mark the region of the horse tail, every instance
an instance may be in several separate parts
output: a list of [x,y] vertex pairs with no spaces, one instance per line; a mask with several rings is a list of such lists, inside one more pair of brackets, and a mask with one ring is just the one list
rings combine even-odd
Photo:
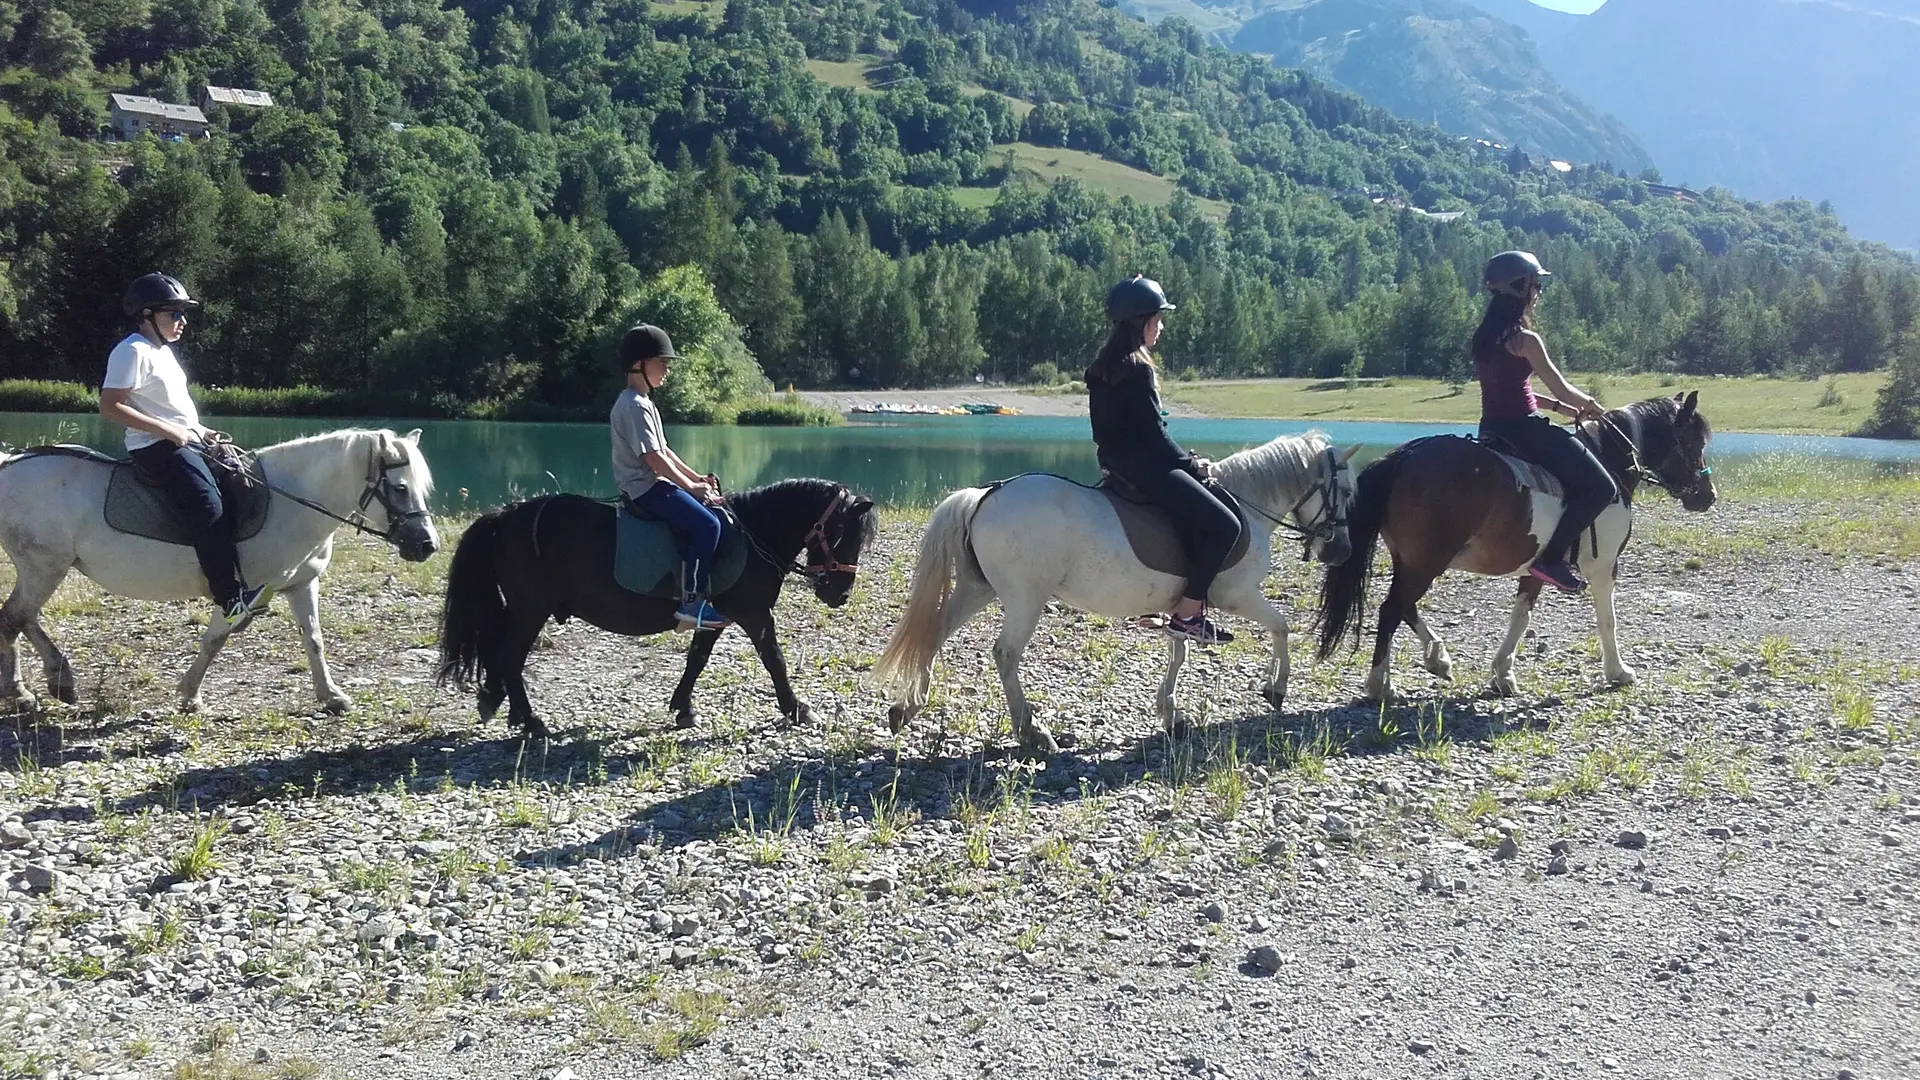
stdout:
[[463,690],[469,688],[484,671],[483,647],[492,633],[505,624],[507,608],[500,589],[496,556],[502,520],[507,512],[505,508],[482,515],[468,526],[455,549],[447,579],[441,620],[440,663],[435,679],[443,687],[450,682]]
[[896,701],[922,701],[926,693],[934,659],[943,643],[946,611],[957,574],[984,582],[984,576],[971,549],[970,526],[980,502],[993,488],[968,488],[950,494],[934,511],[923,537],[907,606],[874,670],[874,681],[893,693]]
[[1351,554],[1345,562],[1329,568],[1323,580],[1318,617],[1319,636],[1318,659],[1325,660],[1336,651],[1350,627],[1355,649],[1364,635],[1364,617],[1378,539],[1387,514],[1391,493],[1409,454],[1403,446],[1364,468],[1357,478],[1348,524]]

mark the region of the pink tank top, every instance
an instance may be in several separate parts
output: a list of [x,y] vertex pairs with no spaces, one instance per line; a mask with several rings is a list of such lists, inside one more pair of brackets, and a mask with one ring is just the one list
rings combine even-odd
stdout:
[[1532,367],[1529,361],[1508,351],[1503,344],[1478,350],[1475,359],[1476,371],[1481,390],[1483,419],[1509,419],[1527,416],[1537,411],[1538,403],[1531,386]]

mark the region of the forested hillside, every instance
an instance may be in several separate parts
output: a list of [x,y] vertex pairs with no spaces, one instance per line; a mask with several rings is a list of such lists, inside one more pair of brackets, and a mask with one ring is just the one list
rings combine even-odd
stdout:
[[[208,384],[347,388],[424,410],[488,401],[506,410],[591,403],[610,392],[610,336],[636,315],[691,326],[718,375],[687,379],[683,411],[750,382],[752,356],[776,383],[919,384],[1080,368],[1100,333],[1099,298],[1110,281],[1138,269],[1163,279],[1181,307],[1163,347],[1172,370],[1200,374],[1445,373],[1458,368],[1476,302],[1467,288],[1487,253],[1516,244],[1536,248],[1558,275],[1544,317],[1565,360],[1580,368],[1809,372],[1882,365],[1920,306],[1910,260],[1851,240],[1828,212],[1801,201],[1758,206],[1719,190],[1688,197],[1584,165],[1565,174],[1398,119],[1305,77],[1210,45],[1178,20],[1152,27],[1085,0],[1030,3],[544,0],[437,5],[427,0],[0,0],[8,41],[0,92],[0,345],[7,373],[94,380],[116,335],[124,281],[155,266],[183,277],[209,304],[190,332],[189,365]],[[206,83],[271,91],[273,109],[214,109],[209,140],[103,142],[107,90],[196,103]],[[1108,159],[1047,185],[1034,176],[1075,150]],[[739,330],[711,317],[702,276]],[[1468,210],[1450,222],[1420,211]]]

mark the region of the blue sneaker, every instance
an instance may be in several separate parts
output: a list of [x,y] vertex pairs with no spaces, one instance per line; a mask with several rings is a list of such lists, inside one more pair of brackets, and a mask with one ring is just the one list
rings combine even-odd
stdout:
[[704,599],[697,597],[691,597],[682,602],[676,613],[676,619],[691,630],[718,630],[730,625],[730,621],[723,616]]

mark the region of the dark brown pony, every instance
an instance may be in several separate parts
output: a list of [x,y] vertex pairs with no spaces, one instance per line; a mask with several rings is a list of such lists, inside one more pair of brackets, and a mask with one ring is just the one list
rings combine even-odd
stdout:
[[[1562,502],[1531,467],[1515,468],[1487,446],[1462,436],[1437,436],[1408,442],[1360,472],[1349,527],[1354,556],[1326,574],[1320,605],[1320,658],[1330,657],[1350,631],[1355,649],[1361,640],[1376,541],[1384,539],[1392,560],[1392,580],[1380,609],[1366,694],[1369,700],[1392,700],[1389,672],[1393,632],[1404,621],[1425,645],[1424,667],[1444,680],[1451,677],[1451,661],[1445,646],[1421,618],[1416,607],[1437,577],[1450,568],[1488,576],[1522,575],[1557,522]],[[1607,413],[1607,421],[1582,423],[1579,433],[1614,477],[1622,496],[1605,510],[1576,547],[1574,557],[1590,581],[1606,677],[1615,685],[1631,685],[1635,673],[1621,661],[1615,638],[1613,599],[1618,557],[1631,533],[1632,500],[1642,483],[1664,487],[1690,511],[1706,511],[1717,498],[1704,457],[1711,426],[1698,410],[1696,393],[1642,401]],[[1543,582],[1527,575],[1519,583],[1507,636],[1492,662],[1494,690],[1506,696],[1516,692],[1512,663]]]

